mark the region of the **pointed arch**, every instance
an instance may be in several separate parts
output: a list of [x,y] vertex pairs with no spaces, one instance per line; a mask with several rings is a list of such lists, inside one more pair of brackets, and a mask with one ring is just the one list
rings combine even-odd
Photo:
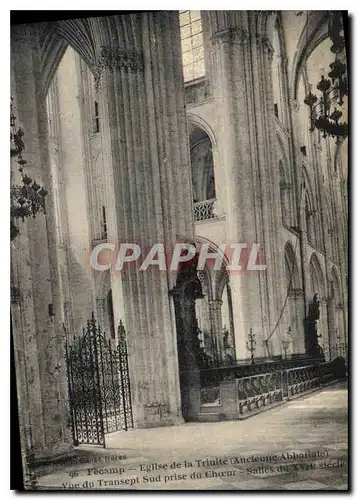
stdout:
[[300,280],[295,251],[291,242],[287,241],[284,248],[285,268],[287,285],[289,290],[300,289]]
[[319,220],[318,215],[317,198],[316,200],[315,192],[312,187],[311,181],[307,170],[304,163],[302,167],[303,177],[302,181],[303,185],[304,215],[306,234],[307,233],[307,241],[316,248],[319,244],[320,240],[320,233],[318,225]]
[[204,131],[209,137],[213,148],[217,148],[217,143],[216,138],[214,132],[212,128],[207,121],[200,117],[190,112],[187,113],[188,131],[189,135],[190,135],[192,128],[195,126],[204,130]]
[[311,296],[311,301],[315,293],[317,293],[319,297],[324,298],[326,295],[326,283],[319,260],[315,252],[313,252],[310,259],[309,265],[309,269],[311,292]]
[[72,47],[80,56],[91,70],[95,71],[99,63],[103,49],[107,49],[111,52],[116,53],[118,49],[140,54],[142,43],[141,25],[147,14],[139,12],[126,15],[118,15],[62,20],[56,22],[37,24],[34,29],[38,31],[38,36],[44,84],[43,90],[45,94],[53,76],[68,45]]
[[304,63],[317,46],[328,37],[328,27],[329,11],[313,11],[308,13],[308,16],[305,24],[302,30],[294,57],[289,82],[290,93],[293,99],[297,99],[298,85]]
[[287,63],[286,51],[284,35],[282,26],[281,17],[278,13],[275,17],[273,24],[271,20],[271,36],[273,52],[272,65],[272,84],[273,88],[274,110],[276,118],[287,128],[289,116],[288,115],[288,86]]
[[40,54],[43,77],[43,92],[46,94],[55,73],[68,46],[71,46],[80,56],[90,68],[94,68],[96,57],[96,50],[94,36],[90,19],[72,19],[40,24],[38,30],[38,37],[40,49]]
[[212,300],[213,298],[212,282],[210,274],[206,266],[205,266],[203,270],[199,270],[197,273],[199,279],[201,283],[202,287],[203,294],[209,299],[207,300]]

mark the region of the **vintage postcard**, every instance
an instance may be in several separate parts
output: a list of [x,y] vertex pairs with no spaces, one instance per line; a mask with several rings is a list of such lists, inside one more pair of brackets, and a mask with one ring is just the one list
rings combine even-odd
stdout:
[[11,99],[10,108],[11,202],[11,330],[24,489],[29,490],[283,490],[348,490],[348,104],[348,15],[346,11],[167,10],[75,13],[40,11],[35,21],[14,11],[11,26]]

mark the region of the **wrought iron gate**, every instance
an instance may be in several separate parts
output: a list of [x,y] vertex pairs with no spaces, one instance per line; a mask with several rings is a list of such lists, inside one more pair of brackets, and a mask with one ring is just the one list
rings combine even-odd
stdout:
[[70,338],[66,330],[66,352],[68,376],[68,382],[74,444],[96,444],[105,446],[105,434],[133,427],[126,335],[123,324],[121,320],[118,327],[118,343],[116,347],[112,347],[110,341],[106,339],[92,313],[92,318],[88,320],[81,337]]

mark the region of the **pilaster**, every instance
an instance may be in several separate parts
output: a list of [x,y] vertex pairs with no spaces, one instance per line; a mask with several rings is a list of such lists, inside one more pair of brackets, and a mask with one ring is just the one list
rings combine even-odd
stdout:
[[[215,95],[220,123],[219,153],[225,166],[227,193],[227,223],[232,237],[230,243],[260,243],[260,262],[267,265],[266,272],[231,273],[230,280],[232,288],[236,333],[237,358],[245,357],[246,339],[251,326],[257,334],[257,356],[268,355],[266,340],[271,334],[278,319],[278,312],[285,301],[276,283],[283,279],[281,256],[283,250],[278,248],[277,228],[281,226],[281,215],[276,200],[279,195],[279,174],[276,160],[271,66],[273,49],[264,31],[260,32],[257,27],[263,20],[264,14],[250,12],[247,17],[243,14],[231,17],[226,29],[216,31],[216,23],[220,16],[209,16],[213,22],[211,39],[212,43],[213,89]],[[279,350],[278,340],[279,329],[270,339],[270,355]]]

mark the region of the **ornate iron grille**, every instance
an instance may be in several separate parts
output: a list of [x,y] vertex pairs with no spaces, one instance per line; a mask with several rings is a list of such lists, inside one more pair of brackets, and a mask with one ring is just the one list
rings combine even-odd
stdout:
[[257,412],[263,407],[273,405],[283,401],[282,380],[281,372],[279,372],[260,374],[242,378],[236,380],[237,387],[238,407],[239,418],[244,416],[248,413]]
[[208,200],[194,203],[194,218],[195,222],[205,220],[212,219],[216,217],[214,209],[214,205],[216,201],[215,199],[211,199],[213,200]]
[[105,338],[92,313],[92,318],[88,320],[81,337],[73,339],[71,345],[66,329],[66,355],[68,374],[68,383],[72,422],[73,439],[75,445],[83,443],[90,444],[105,445],[105,434],[133,427],[128,360],[125,329],[121,321],[118,328],[118,345],[112,349],[110,341]]

